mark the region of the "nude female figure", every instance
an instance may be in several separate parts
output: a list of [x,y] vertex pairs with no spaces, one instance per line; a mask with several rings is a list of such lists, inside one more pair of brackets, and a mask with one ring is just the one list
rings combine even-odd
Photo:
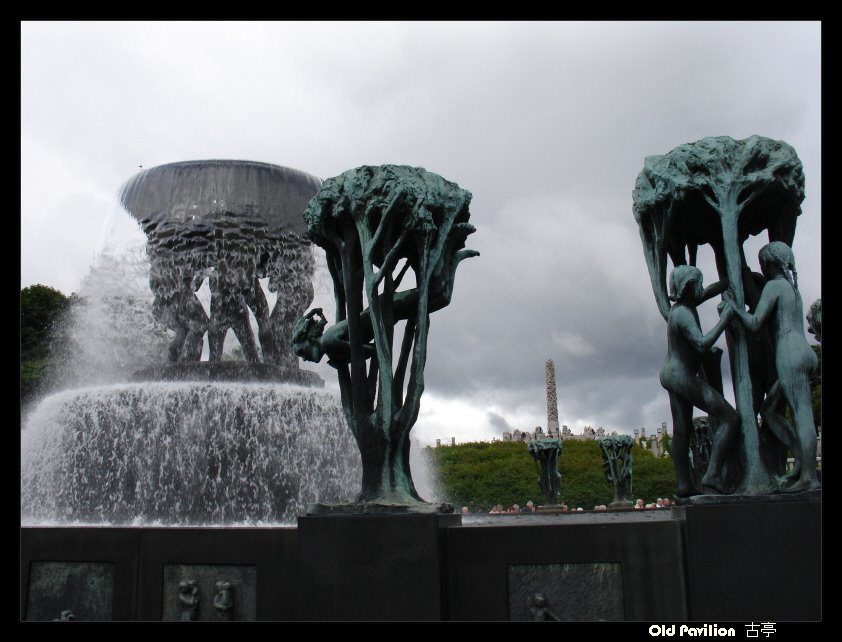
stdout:
[[[812,409],[809,375],[817,368],[817,357],[807,342],[803,327],[803,304],[798,290],[794,256],[791,247],[780,241],[767,244],[759,252],[760,268],[767,280],[753,315],[739,308],[727,297],[722,308],[723,315],[731,310],[749,331],[756,332],[765,324],[769,327],[774,346],[777,379],[770,389],[760,411],[762,417],[793,452],[796,462],[794,474],[780,480],[786,482],[795,481],[786,488],[786,492],[796,492],[821,488],[815,472],[817,441]],[[787,419],[775,409],[784,398],[792,409],[795,425],[794,431]]]

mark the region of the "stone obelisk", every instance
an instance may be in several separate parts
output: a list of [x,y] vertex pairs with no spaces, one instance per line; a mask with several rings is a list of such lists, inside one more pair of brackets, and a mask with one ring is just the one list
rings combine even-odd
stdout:
[[547,431],[549,437],[559,438],[559,431],[558,410],[556,388],[554,362],[549,358],[546,363],[546,381],[547,403]]

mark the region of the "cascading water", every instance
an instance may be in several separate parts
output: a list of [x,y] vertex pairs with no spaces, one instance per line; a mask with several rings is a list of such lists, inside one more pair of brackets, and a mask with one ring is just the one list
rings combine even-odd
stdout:
[[310,501],[347,501],[360,482],[360,458],[344,422],[341,405],[332,392],[286,384],[193,383],[151,382],[66,391],[50,396],[34,411],[22,436],[22,519],[24,523],[76,522],[80,523],[194,525],[292,523]]
[[[311,251],[300,237],[300,211],[318,187],[319,180],[295,170],[244,161],[202,161],[170,164],[142,172],[123,188],[122,202],[144,226],[152,268],[105,254],[80,293],[82,303],[73,316],[80,348],[60,381],[67,389],[47,397],[27,416],[21,439],[21,517],[23,525],[50,524],[217,525],[292,523],[310,501],[348,502],[360,484],[360,459],[336,393],[296,384],[322,384],[314,372],[300,370],[286,343],[288,327],[313,298]],[[229,327],[256,347],[252,332],[255,323],[261,350],[245,351],[248,362],[224,361],[221,344]],[[211,331],[211,361],[201,361],[206,330]],[[193,293],[210,285],[211,305],[203,305]],[[274,383],[231,381],[231,376],[245,373],[251,381],[262,376]],[[140,271],[153,290],[135,291]],[[279,295],[271,313],[263,287]],[[108,323],[115,318],[127,323],[115,331]],[[131,383],[104,383],[132,379]]]
[[53,388],[66,389],[131,380],[133,373],[141,368],[154,366],[166,360],[167,347],[170,340],[164,327],[154,319],[151,311],[153,298],[148,286],[149,276],[149,262],[141,239],[136,239],[133,244],[116,249],[108,248],[98,255],[96,261],[84,278],[65,319],[62,334],[66,341],[64,345],[55,345],[54,349],[62,351],[61,358],[53,375]]

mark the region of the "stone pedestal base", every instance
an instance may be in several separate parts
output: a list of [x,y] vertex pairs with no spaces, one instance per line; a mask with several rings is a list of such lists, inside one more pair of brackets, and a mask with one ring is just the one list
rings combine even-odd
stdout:
[[758,621],[817,620],[822,618],[821,598],[822,564],[821,501],[802,502],[778,501],[779,502],[696,505],[674,509],[685,521],[690,619],[701,622],[754,620]]
[[443,575],[444,556],[443,545],[445,527],[461,525],[461,514],[425,514],[369,515],[309,515],[298,519],[299,568],[307,570],[300,577],[300,620],[446,620],[446,596],[442,593],[447,583]]

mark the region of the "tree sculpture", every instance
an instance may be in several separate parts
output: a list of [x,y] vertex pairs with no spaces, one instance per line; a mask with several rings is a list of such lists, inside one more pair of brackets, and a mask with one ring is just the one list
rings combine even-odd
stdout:
[[689,443],[690,461],[690,471],[691,481],[694,487],[701,488],[701,481],[708,467],[712,446],[709,429],[709,416],[693,417],[692,422],[693,429],[690,435]]
[[563,444],[560,439],[550,438],[530,441],[528,445],[528,449],[536,464],[539,476],[538,480],[542,494],[546,499],[548,505],[557,505],[560,488],[561,475],[558,471],[558,459]]
[[609,506],[613,507],[633,506],[633,502],[629,499],[631,495],[631,485],[633,457],[631,452],[632,440],[631,435],[611,435],[601,439],[599,443],[603,457],[603,464],[606,480],[614,484],[614,499]]
[[[782,241],[791,246],[804,192],[804,177],[801,163],[792,147],[783,142],[757,136],[739,141],[726,137],[705,138],[694,143],[682,145],[665,155],[647,157],[633,192],[634,210],[657,304],[665,320],[670,310],[666,286],[667,255],[675,266],[695,263],[698,245],[710,244],[714,253],[720,280],[727,280],[730,295],[738,308],[748,304],[751,309],[758,303],[761,287],[747,266],[742,245],[749,236],[767,229],[769,241]],[[756,417],[764,395],[775,379],[769,371],[773,363],[768,336],[758,336],[749,343],[744,329],[736,325],[725,334],[731,359],[732,376],[741,429],[742,492],[752,494],[768,492],[776,486],[761,456]]]
[[[333,281],[338,322],[325,331],[327,323],[319,308],[311,311],[297,323],[293,333],[293,348],[300,357],[317,362],[326,353],[330,364],[337,370],[344,412],[361,454],[363,473],[359,503],[429,509],[429,505],[420,498],[414,486],[409,465],[410,432],[418,416],[423,388],[430,314],[450,303],[456,269],[462,259],[478,255],[476,251],[463,249],[467,236],[476,230],[468,221],[471,193],[422,168],[388,165],[378,167],[364,166],[325,181],[303,213],[311,240],[325,250],[328,268]],[[398,290],[410,270],[414,274],[414,287]],[[396,352],[396,325],[404,320],[403,335]]]

